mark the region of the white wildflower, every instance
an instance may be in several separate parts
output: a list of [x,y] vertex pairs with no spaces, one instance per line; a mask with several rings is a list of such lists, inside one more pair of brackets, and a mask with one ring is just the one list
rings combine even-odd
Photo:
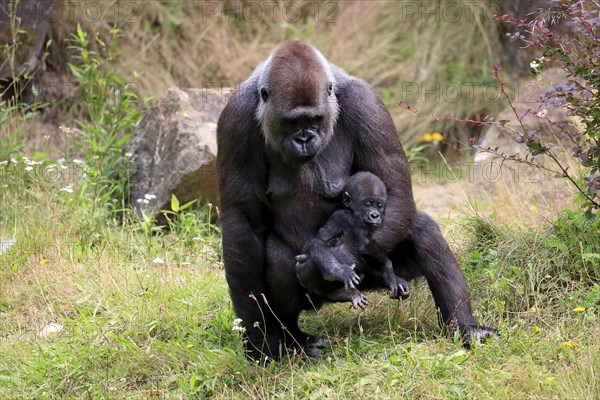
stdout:
[[24,170],[28,172],[29,172],[33,171],[33,167],[31,166],[26,166]]
[[65,187],[60,189],[61,192],[73,193],[73,190],[72,185],[69,185]]
[[31,166],[35,165],[39,165],[43,162],[40,161],[38,161],[30,160],[30,159],[26,157],[22,157],[23,163],[26,165]]
[[156,196],[153,194],[145,194],[145,196],[144,196],[146,200],[151,200],[156,199]]
[[16,242],[16,240],[14,239],[10,239],[5,242],[0,242],[0,255],[7,252]]
[[59,129],[66,137],[70,137],[74,135],[74,134],[78,134],[79,132],[77,129],[70,127],[62,125],[58,127],[60,128]]
[[241,325],[242,321],[242,319],[240,318],[235,318],[233,322],[232,330],[235,331],[245,332],[246,329]]
[[9,163],[7,162],[9,161],[5,160],[0,162],[0,166],[5,166]]
[[164,264],[164,260],[158,257],[154,258],[156,259],[153,259],[152,263],[157,264]]
[[73,159],[73,163],[77,165],[84,165],[85,163],[81,160],[77,159]]

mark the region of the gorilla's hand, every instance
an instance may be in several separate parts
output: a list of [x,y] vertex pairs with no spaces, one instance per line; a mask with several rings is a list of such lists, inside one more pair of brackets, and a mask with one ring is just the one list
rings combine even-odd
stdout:
[[305,353],[310,357],[314,358],[323,356],[323,351],[326,346],[331,344],[329,340],[313,336],[309,336],[307,340],[306,344],[304,348]]
[[485,343],[489,339],[495,339],[499,337],[499,333],[493,328],[486,326],[479,325],[475,324],[468,324],[460,327],[464,348],[470,349],[474,345],[480,345]]
[[328,281],[338,281],[343,283],[346,290],[353,289],[360,283],[361,279],[355,271],[356,264],[348,265],[343,265],[339,264],[334,266],[330,266],[324,274],[324,279]]

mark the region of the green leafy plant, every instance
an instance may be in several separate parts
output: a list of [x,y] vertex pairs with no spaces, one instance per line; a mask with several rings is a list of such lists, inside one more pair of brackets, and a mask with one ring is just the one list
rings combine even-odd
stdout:
[[96,200],[108,207],[111,212],[123,210],[129,198],[129,168],[128,157],[122,154],[122,150],[143,116],[143,105],[137,92],[135,82],[128,82],[113,73],[110,67],[117,56],[117,40],[120,34],[119,29],[112,29],[110,40],[107,44],[98,37],[93,39],[99,51],[93,50],[90,41],[90,36],[78,24],[76,33],[72,37],[70,49],[74,50],[73,62],[68,64],[79,85],[79,94],[84,100],[81,104],[86,117],[78,121],[82,139],[79,145],[83,151],[85,156],[87,181]]

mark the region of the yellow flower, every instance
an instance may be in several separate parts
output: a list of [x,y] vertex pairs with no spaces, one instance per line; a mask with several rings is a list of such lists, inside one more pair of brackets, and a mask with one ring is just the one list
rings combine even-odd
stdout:
[[431,136],[433,141],[440,142],[443,140],[443,136],[438,132],[433,132]]
[[187,344],[186,347],[188,349],[190,349],[195,345],[191,344]]
[[48,261],[47,259],[43,258],[40,260],[40,265],[45,265]]
[[503,305],[507,304],[506,303],[506,301],[504,300],[500,300],[500,304]]
[[557,378],[554,376],[550,376],[546,378],[546,382],[549,383],[555,380]]
[[530,211],[534,211],[533,212],[538,210],[538,207],[535,205],[531,205],[530,207]]
[[539,326],[535,325],[534,324],[534,328],[533,330],[535,334],[539,333],[540,331],[540,330]]
[[432,142],[433,140],[432,134],[430,133],[426,133],[422,136],[421,140],[427,142]]
[[566,342],[562,342],[563,346],[568,347],[572,349],[576,349],[580,347],[580,346],[577,342],[567,341]]
[[585,312],[586,308],[582,307],[577,307],[572,310],[577,313],[581,313]]
[[538,306],[533,306],[527,311],[532,312],[537,312],[540,310],[536,307]]

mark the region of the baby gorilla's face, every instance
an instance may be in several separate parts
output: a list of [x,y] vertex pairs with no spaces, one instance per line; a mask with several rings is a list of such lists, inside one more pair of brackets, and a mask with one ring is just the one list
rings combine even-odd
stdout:
[[385,208],[387,197],[387,192],[384,184],[377,176],[369,172],[363,171],[351,176],[346,184],[343,196],[343,203],[345,207],[350,209],[354,215],[356,221],[361,221],[364,225],[370,229],[377,229],[383,222]]
[[374,229],[378,227],[382,224],[385,206],[385,199],[378,198],[374,197],[369,197],[362,200],[359,209],[357,217],[360,217],[364,224]]

